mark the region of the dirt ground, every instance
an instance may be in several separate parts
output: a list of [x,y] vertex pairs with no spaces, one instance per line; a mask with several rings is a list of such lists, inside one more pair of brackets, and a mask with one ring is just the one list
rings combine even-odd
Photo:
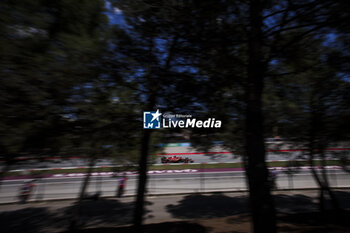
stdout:
[[[143,231],[145,233],[181,233],[185,232],[194,233],[247,233],[251,232],[251,224],[249,214],[241,214],[239,215],[216,218],[195,220],[191,221],[183,221],[167,222],[155,224],[148,224],[144,226]],[[278,214],[278,232],[283,233],[346,233],[350,232],[350,212],[345,211],[341,215],[340,219],[333,218],[335,213],[329,212],[322,216],[318,213],[290,214]],[[134,232],[132,228],[127,226],[128,227],[106,228],[94,228],[86,229],[77,232],[81,233],[127,233]]]
[[[346,233],[350,232],[350,213],[346,211],[347,212],[342,213],[340,219],[336,219],[330,216],[335,214],[331,212],[326,213],[325,216],[321,216],[318,212],[305,213],[299,214],[278,214],[278,232],[283,233]],[[198,223],[206,228],[207,232],[214,233],[247,233],[251,232],[251,227],[250,217],[246,214],[241,214],[243,215],[238,215],[220,218],[201,220]]]
[[[143,232],[148,233],[178,233],[182,232],[197,233],[251,233],[251,220],[249,215],[247,193],[214,193],[204,194],[198,193],[196,194],[147,197],[145,208],[145,218]],[[343,211],[335,211],[330,208],[322,214],[318,211],[317,197],[319,193],[315,190],[284,191],[273,193],[277,211],[278,233],[350,233],[350,192],[346,190],[337,190],[335,193],[338,198]],[[70,222],[75,206],[74,200],[57,201],[20,204],[12,204],[0,205],[0,233],[52,233],[65,232]],[[134,201],[132,197],[118,199],[114,198],[104,198],[97,201],[87,201],[83,203],[80,223],[82,224],[80,233],[130,233],[135,232],[131,227],[134,205]]]

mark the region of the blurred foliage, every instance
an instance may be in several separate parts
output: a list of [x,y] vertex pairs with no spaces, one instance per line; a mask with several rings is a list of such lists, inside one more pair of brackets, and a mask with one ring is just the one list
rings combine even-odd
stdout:
[[0,100],[1,104],[0,113],[0,154],[7,162],[11,162],[14,157],[28,155],[45,156],[67,150],[69,139],[65,136],[72,131],[72,125],[69,117],[71,105],[70,99],[74,94],[76,87],[96,78],[96,60],[104,49],[105,40],[103,35],[107,26],[107,19],[104,13],[104,1],[47,1],[43,0],[23,1],[17,1],[5,0],[0,2],[0,44],[1,48],[0,55],[0,81],[1,95]]
[[[158,144],[168,142],[178,134],[189,140],[200,150],[208,151],[214,146],[213,141],[223,141],[225,146],[236,154],[245,154],[244,160],[247,170],[254,219],[262,218],[260,228],[272,232],[276,231],[273,204],[267,183],[264,138],[280,136],[291,144],[306,147],[311,163],[318,155],[322,165],[326,165],[324,149],[331,145],[339,145],[348,140],[350,131],[349,36],[350,6],[346,0],[302,1],[230,1],[200,0],[182,1],[141,0],[57,0],[2,0],[0,7],[0,157],[10,166],[18,156],[84,155],[90,160],[90,168],[99,157],[114,157],[116,162],[133,168],[139,159],[139,184],[136,206],[136,225],[142,223],[145,184],[147,180],[147,164],[155,160],[147,155],[162,151]],[[201,119],[212,117],[222,121],[222,129],[166,129],[147,131],[142,129],[142,112],[160,108],[162,113],[169,112],[189,114]],[[107,10],[115,11],[122,20],[113,25],[107,21]],[[82,197],[89,177],[87,176],[82,189]],[[291,168],[297,166],[290,161]]]
[[[223,141],[225,147],[239,155],[244,153],[244,141],[246,113],[246,96],[248,61],[249,6],[244,2],[219,1],[160,1],[156,0],[108,1],[122,13],[124,23],[110,24],[106,17],[105,1],[97,0],[89,1],[7,0],[0,2],[0,92],[0,155],[8,162],[17,156],[46,156],[58,153],[62,155],[87,155],[94,158],[106,156],[116,157],[116,163],[128,163],[135,164],[139,157],[142,129],[141,111],[160,108],[162,112],[187,113],[199,118],[215,117],[223,122],[221,129],[174,129],[160,130],[152,133],[150,154],[161,150],[156,144],[170,142],[178,133],[189,139],[198,150],[208,151],[214,146],[212,141]],[[343,0],[315,2],[268,1],[263,10],[263,62],[265,67],[263,100],[265,138],[279,136],[296,145],[309,147],[311,140],[314,148],[349,140],[349,48],[348,4]],[[273,130],[278,127],[278,134]]]

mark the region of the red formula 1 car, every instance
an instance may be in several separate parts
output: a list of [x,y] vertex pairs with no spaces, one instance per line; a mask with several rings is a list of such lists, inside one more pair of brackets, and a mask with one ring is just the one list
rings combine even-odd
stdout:
[[163,156],[161,159],[161,162],[164,163],[191,163],[195,162],[193,160],[186,157],[186,158],[174,156],[168,157]]

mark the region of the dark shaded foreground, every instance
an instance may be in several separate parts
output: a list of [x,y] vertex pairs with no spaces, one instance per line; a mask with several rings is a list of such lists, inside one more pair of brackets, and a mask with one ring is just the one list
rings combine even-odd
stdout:
[[350,211],[345,210],[338,212],[331,210],[329,210],[323,213],[317,212],[302,213],[292,214],[283,214],[278,217],[280,223],[279,230],[281,232],[320,233],[329,233],[327,232],[336,233],[345,233],[350,232]]
[[[317,212],[290,214],[278,214],[278,228],[279,232],[310,233],[345,233],[350,232],[350,211],[343,211],[340,213],[336,213],[332,211],[328,211],[322,214]],[[250,216],[247,214],[240,214],[231,217],[215,218],[205,220],[191,221],[168,222],[144,225],[142,229],[143,233],[181,233],[185,232],[194,233],[237,233],[250,232]],[[95,228],[85,229],[78,231],[74,231],[77,233],[125,233],[140,232],[142,231],[134,231],[130,225],[125,227],[105,228]],[[61,233],[70,233],[69,231]]]
[[[144,225],[142,228],[142,232],[145,233],[181,233],[185,232],[198,233],[204,233],[208,232],[206,228],[199,224],[183,221],[179,222],[167,222],[156,224],[152,224]],[[131,226],[125,226],[127,227],[109,228],[96,228],[86,229],[78,231],[74,231],[77,233],[126,233],[135,232]],[[66,232],[62,232],[65,233],[71,233],[68,231]]]
[[[146,223],[143,228],[143,232],[162,232],[166,233],[179,232],[237,233],[250,232],[251,220],[248,209],[247,196],[240,194],[219,194],[193,194],[181,196],[169,196],[153,198],[146,202]],[[342,191],[336,191],[337,196],[344,211],[336,212],[329,208],[324,214],[318,213],[317,195],[318,191],[305,191],[301,193],[279,192],[274,196],[278,214],[277,216],[279,232],[295,232],[299,233],[328,232],[350,233],[350,192]],[[0,232],[15,233],[66,232],[75,203],[69,202],[44,202],[40,203],[30,203],[19,205],[0,205]],[[113,199],[87,200],[83,202],[80,230],[75,232],[89,233],[98,232],[132,232],[131,224],[134,205],[132,197],[123,200]]]
[[180,201],[176,204],[170,204],[166,206],[166,210],[175,218],[191,219],[204,218],[224,217],[242,213],[247,213],[248,209],[247,208],[247,197],[245,196],[230,197],[222,194],[214,194],[210,195],[196,194],[192,194],[186,196]]

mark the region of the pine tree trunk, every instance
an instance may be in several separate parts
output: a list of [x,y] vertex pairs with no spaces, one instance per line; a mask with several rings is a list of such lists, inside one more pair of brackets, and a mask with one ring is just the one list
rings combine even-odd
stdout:
[[85,177],[78,197],[78,201],[74,208],[73,213],[73,215],[70,224],[70,230],[73,231],[79,228],[80,223],[81,209],[82,203],[85,196],[86,190],[90,180],[91,174],[92,173],[95,162],[95,159],[92,158],[89,163],[89,167],[87,173]]
[[324,149],[322,149],[321,154],[322,173],[322,175],[324,182],[324,187],[325,191],[328,194],[332,204],[335,209],[338,210],[340,209],[340,206],[338,200],[335,195],[329,183],[328,174],[326,167],[327,163],[326,165],[325,153]]
[[[325,210],[324,204],[325,202],[325,194],[328,194],[329,197],[333,206],[336,210],[340,210],[341,209],[339,203],[339,202],[331,187],[329,185],[328,181],[328,177],[319,176],[319,175],[316,170],[312,167],[312,173],[315,180],[319,187],[320,191],[319,202],[320,210],[321,212]],[[321,168],[324,169],[326,168]]]
[[[142,137],[140,154],[138,174],[138,183],[136,200],[133,219],[133,226],[135,232],[142,232],[141,226],[142,227],[144,211],[144,201],[145,203],[144,197],[146,189],[147,179],[148,160],[149,152],[149,146],[152,130],[148,129],[143,129],[143,133]],[[147,76],[149,81],[146,84],[149,91],[149,95],[147,103],[147,109],[153,109],[156,103],[156,98],[158,89],[160,85],[160,82],[155,82],[155,80],[151,78],[152,69],[149,63],[147,68],[148,72]],[[152,57],[152,54],[154,45],[152,39],[151,45],[149,49],[149,57]]]
[[139,168],[138,172],[139,176],[138,183],[137,194],[133,223],[135,230],[135,232],[139,232],[142,225],[143,220],[144,206],[144,195],[146,187],[147,179],[147,166],[149,150],[149,141],[150,143],[151,130],[144,129],[141,147],[141,156],[139,162]]
[[248,69],[248,80],[246,88],[246,121],[245,144],[245,150],[247,161],[247,172],[249,187],[249,197],[253,223],[253,232],[258,233],[273,233],[277,231],[276,226],[276,220],[274,204],[270,191],[270,187],[268,179],[269,174],[265,160],[265,151],[263,125],[262,100],[262,95],[264,83],[264,73],[266,64],[264,64],[262,46],[263,46],[262,25],[262,2],[258,0],[252,0],[250,4],[250,31],[248,49],[249,60]]
[[[333,207],[337,210],[341,209],[338,200],[329,185],[328,178],[327,174],[325,170],[325,161],[323,157],[322,161],[322,168],[321,175],[319,175],[314,166],[314,148],[311,143],[311,145],[309,149],[309,163],[311,168],[311,172],[313,176],[314,179],[318,185],[320,190],[319,201],[319,208],[321,212],[324,211],[324,203],[325,203],[324,199],[325,199],[324,195],[326,192],[329,196],[331,200]],[[325,152],[320,152],[323,153]]]

